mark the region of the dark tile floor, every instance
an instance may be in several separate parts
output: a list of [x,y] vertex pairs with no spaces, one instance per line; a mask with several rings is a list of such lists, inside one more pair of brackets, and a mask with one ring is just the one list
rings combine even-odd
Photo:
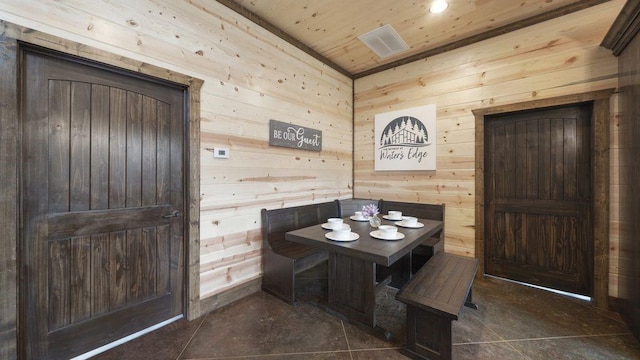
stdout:
[[[379,293],[377,313],[379,323],[395,335],[391,342],[384,341],[313,306],[326,290],[325,270],[322,266],[300,275],[299,282],[300,306],[292,307],[266,293],[256,293],[193,321],[180,320],[144,336],[98,355],[94,359],[321,359],[407,359],[398,351],[405,337],[403,325],[405,312],[404,305],[394,300],[395,290],[389,287]],[[479,306],[479,310],[464,308],[459,320],[453,323],[454,359],[527,359],[640,359],[640,344],[630,333],[618,314],[595,309],[582,301],[549,292],[491,278],[474,281],[474,300]]]

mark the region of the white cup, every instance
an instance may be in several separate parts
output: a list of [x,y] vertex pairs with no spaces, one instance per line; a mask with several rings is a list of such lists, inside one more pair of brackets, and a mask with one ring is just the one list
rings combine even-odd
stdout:
[[350,235],[351,231],[350,225],[346,224],[341,224],[341,226],[333,229],[333,232],[336,238],[341,239],[348,239]]
[[409,226],[413,226],[417,225],[417,219],[416,217],[408,216],[402,216],[402,224],[405,225]]
[[329,218],[327,221],[331,229],[335,229],[340,228],[343,224],[343,219],[339,218]]
[[388,216],[389,218],[394,220],[398,220],[402,219],[402,212],[400,211],[388,211]]
[[363,219],[364,217],[363,218],[363,213],[360,211],[356,211],[354,215],[355,218],[358,219]]
[[385,238],[394,238],[396,235],[397,231],[397,227],[389,225],[381,225],[377,228],[381,236]]

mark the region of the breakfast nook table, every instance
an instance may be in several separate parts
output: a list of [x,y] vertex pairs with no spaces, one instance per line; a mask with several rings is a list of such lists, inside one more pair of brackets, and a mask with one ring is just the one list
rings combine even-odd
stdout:
[[378,333],[382,331],[384,336],[389,339],[391,335],[383,329],[377,327],[375,313],[376,288],[379,284],[376,280],[376,266],[380,265],[388,267],[404,257],[443,227],[443,221],[420,219],[409,227],[403,227],[401,222],[384,219],[381,225],[395,225],[398,229],[397,234],[388,240],[381,237],[379,231],[371,226],[369,222],[352,220],[353,217],[345,217],[342,222],[351,227],[351,235],[337,239],[327,224],[315,225],[287,232],[285,238],[290,241],[327,250],[329,254],[328,261],[328,296],[326,305],[331,312],[336,312],[352,322],[362,324]]

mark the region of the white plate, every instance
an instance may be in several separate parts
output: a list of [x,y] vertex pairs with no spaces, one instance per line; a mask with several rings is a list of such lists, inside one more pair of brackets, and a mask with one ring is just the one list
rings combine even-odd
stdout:
[[388,215],[383,215],[383,218],[387,220],[395,221],[399,221],[403,219],[401,217],[399,218],[392,218]]
[[351,217],[350,215],[350,219],[354,221],[369,221],[369,218],[364,217],[362,218],[358,218],[352,215]]
[[349,238],[340,238],[336,237],[334,232],[330,232],[326,234],[325,233],[325,237],[330,240],[337,241],[346,242],[350,241],[354,241],[358,239],[359,237],[360,236],[356,233],[351,232]]
[[402,227],[409,228],[420,228],[424,227],[424,224],[419,222],[413,225],[404,224],[404,221],[398,221],[400,222],[395,222],[395,225]]
[[406,236],[405,235],[399,232],[396,232],[395,237],[392,238],[388,237],[383,237],[380,232],[381,231],[378,230],[370,232],[370,236],[371,236],[378,239],[387,240],[400,240],[404,238]]
[[330,225],[329,223],[325,223],[321,225],[322,228],[328,230],[334,230]]

